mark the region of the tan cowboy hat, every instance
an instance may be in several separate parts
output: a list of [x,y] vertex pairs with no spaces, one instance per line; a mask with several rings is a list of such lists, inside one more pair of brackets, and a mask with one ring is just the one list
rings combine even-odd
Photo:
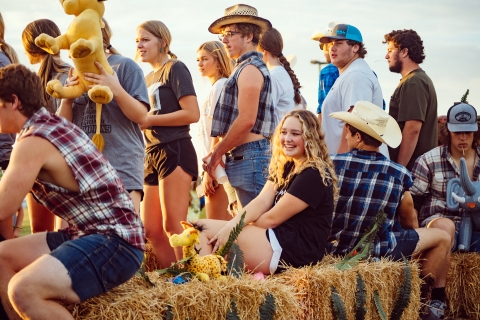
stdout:
[[262,33],[266,32],[272,28],[271,22],[263,18],[258,17],[257,9],[251,6],[243,4],[237,4],[225,9],[223,17],[216,20],[212,23],[208,29],[211,33],[215,34],[219,34],[222,27],[226,25],[240,23],[248,23],[256,25],[260,27]]
[[294,68],[297,62],[297,58],[295,54],[290,54],[285,56],[286,59],[289,63],[291,68]]
[[365,101],[358,101],[351,112],[335,112],[330,114],[331,117],[344,121],[344,122],[369,135],[379,141],[386,144],[392,148],[396,148],[400,145],[402,138],[402,134],[397,122],[383,110],[375,104]]
[[[315,31],[311,37],[312,40],[316,41],[320,41],[321,38],[324,37],[330,36],[332,33],[333,28],[338,24],[342,24],[342,22],[334,21],[329,23],[325,31],[326,32]],[[323,43],[322,44],[321,42],[320,47],[323,51]]]

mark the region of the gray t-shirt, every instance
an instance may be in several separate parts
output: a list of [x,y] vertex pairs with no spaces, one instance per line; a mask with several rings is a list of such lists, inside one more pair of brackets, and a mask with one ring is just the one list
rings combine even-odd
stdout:
[[[105,147],[103,153],[119,174],[127,190],[141,190],[143,187],[143,164],[145,152],[145,148],[142,133],[139,126],[126,117],[114,99],[109,103],[102,106],[101,129],[101,133],[105,141]],[[109,64],[117,74],[120,83],[126,92],[139,101],[144,103],[149,110],[149,99],[143,73],[140,67],[131,59],[118,55],[110,55],[108,59]],[[82,97],[75,99],[73,106],[73,117],[72,122],[79,126],[91,138],[95,134],[96,128],[96,106],[85,93]]]
[[10,64],[11,62],[9,58],[8,58],[4,52],[0,51],[0,67],[4,67]]

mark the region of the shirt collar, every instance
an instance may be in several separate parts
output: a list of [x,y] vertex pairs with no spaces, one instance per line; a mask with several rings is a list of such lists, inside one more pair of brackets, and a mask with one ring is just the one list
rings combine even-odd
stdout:
[[40,108],[40,109],[33,114],[32,115],[25,123],[22,129],[19,134],[19,137],[23,135],[24,131],[28,129],[31,125],[31,123],[37,119],[38,118],[44,115],[48,115],[50,113],[43,107]]
[[263,56],[260,52],[254,51],[250,51],[240,56],[237,60],[237,64],[239,64],[244,61],[252,57],[256,57],[260,59],[261,60]]

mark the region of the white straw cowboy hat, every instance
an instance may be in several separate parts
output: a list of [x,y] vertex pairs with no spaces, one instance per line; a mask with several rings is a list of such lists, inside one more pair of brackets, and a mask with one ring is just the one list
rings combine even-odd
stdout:
[[[323,37],[330,36],[332,33],[333,28],[338,24],[342,24],[342,22],[334,21],[328,24],[327,28],[323,33],[319,31],[315,31],[311,37],[312,40],[317,41],[321,41],[319,40]],[[321,49],[323,50],[323,45],[325,44],[320,44]]]
[[215,34],[219,34],[222,26],[239,23],[248,23],[256,25],[260,27],[262,33],[266,32],[272,28],[271,22],[263,18],[258,17],[257,9],[251,6],[243,4],[237,4],[225,9],[223,17],[216,20],[212,23],[208,29],[211,33]]
[[400,145],[402,138],[402,134],[397,122],[383,110],[375,104],[365,101],[358,101],[351,112],[335,112],[330,114],[331,117],[344,121],[344,122],[369,135],[379,141],[386,144],[392,148],[396,148]]

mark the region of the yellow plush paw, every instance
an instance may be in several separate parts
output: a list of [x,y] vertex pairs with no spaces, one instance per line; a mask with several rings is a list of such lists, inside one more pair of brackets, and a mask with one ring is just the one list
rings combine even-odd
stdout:
[[63,87],[60,81],[56,79],[55,79],[48,82],[46,88],[47,93],[53,97],[59,99],[61,99],[61,95],[60,95],[59,91],[63,89]]
[[93,46],[92,42],[84,39],[79,39],[70,46],[70,53],[72,58],[83,58],[89,55],[93,52]]
[[88,92],[90,99],[96,103],[105,104],[109,103],[113,98],[113,94],[110,89],[110,88],[106,86],[94,85]]
[[208,275],[204,273],[197,273],[196,276],[199,280],[203,282],[207,282],[211,280],[210,279]]
[[59,47],[56,42],[56,39],[46,34],[42,33],[35,40],[35,44],[42,49],[47,52],[51,54],[55,54],[59,52]]

